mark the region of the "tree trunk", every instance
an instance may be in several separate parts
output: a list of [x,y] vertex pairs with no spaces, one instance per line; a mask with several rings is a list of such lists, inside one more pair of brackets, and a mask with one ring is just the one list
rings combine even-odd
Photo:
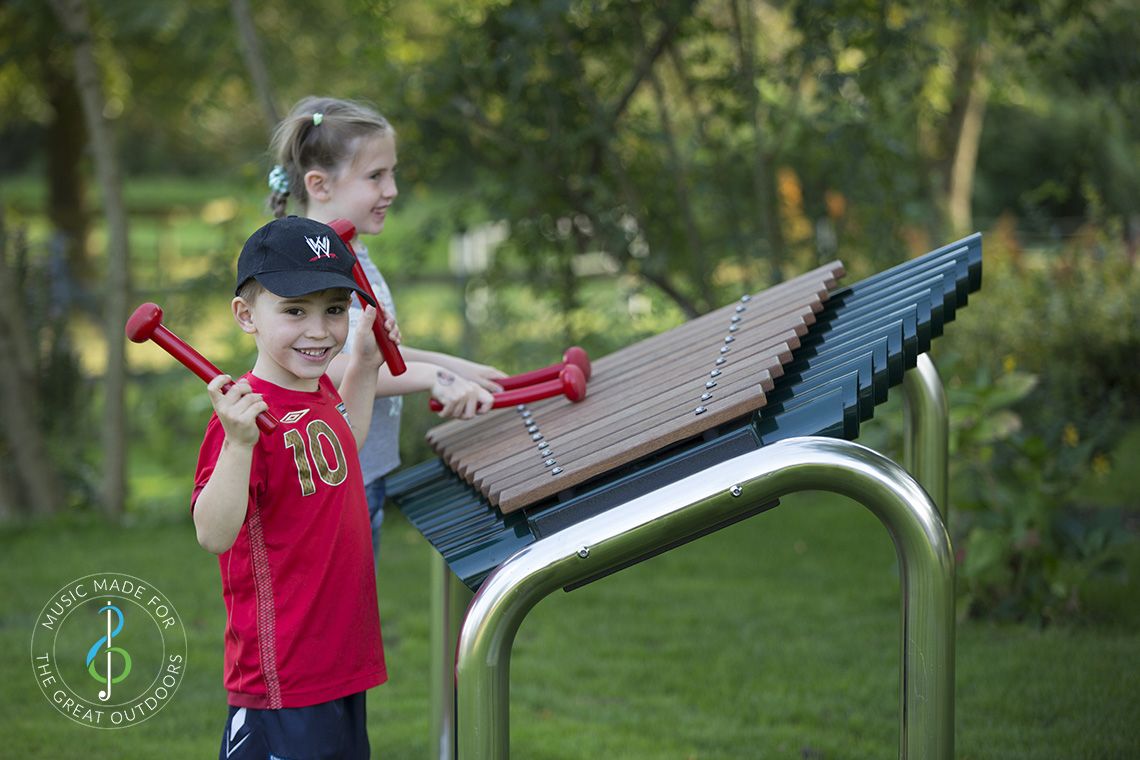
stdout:
[[0,355],[6,358],[0,365],[0,415],[3,420],[4,461],[0,467],[0,480],[4,493],[0,500],[0,516],[27,514],[40,517],[54,512],[59,508],[58,476],[49,458],[37,412],[34,341],[23,320],[23,290],[8,262],[7,238],[0,207],[0,292],[7,295],[0,300]]
[[755,137],[755,146],[753,156],[753,179],[757,219],[761,221],[767,245],[773,280],[777,283],[783,279],[784,246],[774,172],[771,170],[764,126],[761,118],[759,94],[755,81],[758,74],[752,49],[755,33],[753,25],[753,13],[750,3],[741,11],[739,0],[734,0],[730,3],[740,65],[740,78],[750,115],[750,121]]
[[985,113],[989,92],[989,83],[985,71],[988,58],[988,47],[983,43],[975,51],[969,63],[967,91],[957,128],[946,194],[948,222],[955,237],[969,234],[973,225],[971,207],[973,185]]
[[111,129],[104,119],[104,99],[99,70],[94,54],[87,6],[84,0],[51,0],[53,9],[61,25],[72,40],[77,86],[82,100],[84,116],[94,155],[96,172],[102,194],[108,234],[107,256],[107,279],[104,298],[105,334],[107,353],[104,388],[103,457],[103,509],[109,516],[117,517],[121,514],[126,497],[126,449],[125,394],[126,371],[124,326],[128,315],[129,283],[129,258],[128,225],[122,194],[121,174]]
[[47,98],[53,112],[52,119],[46,130],[48,201],[48,213],[53,227],[62,238],[68,276],[76,283],[90,285],[93,274],[87,251],[88,218],[84,178],[81,169],[83,154],[87,140],[81,101],[73,76],[57,69],[48,51],[42,51],[41,69]]
[[240,47],[257,98],[270,131],[275,128],[279,120],[279,115],[274,102],[272,86],[250,10],[248,0],[231,0],[230,6],[238,32]]

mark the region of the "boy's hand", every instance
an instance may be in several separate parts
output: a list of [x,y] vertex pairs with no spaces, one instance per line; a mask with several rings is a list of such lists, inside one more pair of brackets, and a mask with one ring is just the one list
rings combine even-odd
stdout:
[[248,382],[243,379],[236,381],[228,391],[223,394],[221,388],[232,379],[226,375],[219,375],[208,384],[207,389],[216,414],[225,432],[227,442],[252,447],[258,442],[260,432],[256,424],[257,415],[269,409],[260,394],[253,392]]
[[442,410],[438,413],[440,417],[449,418],[470,419],[491,409],[494,401],[492,394],[479,385],[445,369],[438,369],[431,391],[431,396],[442,404]]

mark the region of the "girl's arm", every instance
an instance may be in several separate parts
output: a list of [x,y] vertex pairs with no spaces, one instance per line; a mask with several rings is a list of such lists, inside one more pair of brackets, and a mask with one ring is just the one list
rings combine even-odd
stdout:
[[[401,347],[401,354],[406,358],[407,372],[394,377],[386,365],[380,367],[375,388],[375,396],[396,396],[425,391],[442,404],[441,417],[469,419],[490,409],[493,402],[491,391],[502,389],[488,377],[502,377],[503,373],[494,368],[436,352]],[[334,383],[344,376],[349,361],[346,354],[340,354],[332,360],[327,372]],[[423,360],[424,357],[443,357],[450,360],[451,367]],[[468,376],[462,370],[453,368],[467,367],[482,373],[482,377]]]
[[197,538],[201,546],[212,553],[221,554],[232,546],[246,517],[253,451],[260,434],[256,424],[256,415],[268,409],[260,394],[253,393],[247,381],[239,380],[223,395],[220,388],[231,379],[227,376],[218,376],[207,387],[214,409],[225,433],[225,437],[212,473],[195,501],[193,515]]
[[486,390],[494,393],[504,390],[494,380],[507,376],[506,374],[493,366],[481,364],[459,357],[440,352],[418,349],[403,346],[401,350],[406,359],[433,364],[448,370],[478,384]]

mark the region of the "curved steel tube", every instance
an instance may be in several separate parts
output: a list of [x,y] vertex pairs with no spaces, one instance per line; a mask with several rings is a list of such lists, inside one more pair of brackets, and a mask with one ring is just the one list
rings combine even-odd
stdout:
[[902,572],[900,706],[900,757],[947,759],[953,756],[954,626],[954,564],[948,535],[929,496],[898,464],[858,444],[827,438],[792,438],[726,461],[561,531],[516,553],[487,578],[468,608],[460,633],[456,657],[458,750],[461,760],[509,757],[509,668],[512,643],[524,616],[549,592],[640,556],[646,552],[743,513],[771,499],[801,490],[826,490],[848,496],[876,513],[893,538]]
[[949,518],[948,471],[949,424],[948,419],[948,404],[944,388],[934,364],[926,353],[918,356],[917,366],[904,374],[904,466],[932,497],[946,523]]

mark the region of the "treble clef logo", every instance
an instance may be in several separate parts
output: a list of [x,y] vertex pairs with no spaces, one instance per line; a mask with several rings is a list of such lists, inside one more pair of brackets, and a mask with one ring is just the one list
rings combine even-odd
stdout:
[[[124,626],[124,617],[121,610],[108,601],[106,605],[98,611],[101,613],[106,612],[106,634],[94,643],[87,653],[86,662],[89,674],[97,681],[106,684],[106,689],[99,692],[99,700],[106,702],[111,698],[112,684],[121,682],[129,675],[132,665],[131,657],[125,649],[112,645],[112,639],[121,632]],[[123,671],[117,676],[112,675],[112,653],[118,653],[123,658]],[[105,655],[106,675],[98,673],[96,666],[96,659],[105,642]],[[118,618],[117,626],[112,631],[112,612]]]

